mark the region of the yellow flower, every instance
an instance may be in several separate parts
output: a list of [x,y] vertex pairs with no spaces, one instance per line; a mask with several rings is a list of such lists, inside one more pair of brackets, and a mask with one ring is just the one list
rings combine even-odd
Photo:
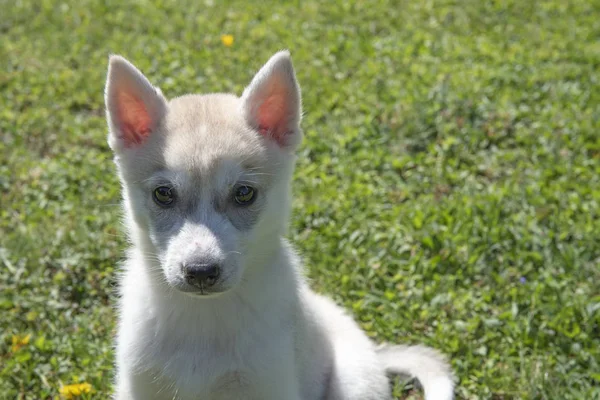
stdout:
[[234,39],[233,35],[227,34],[221,36],[221,40],[224,46],[229,47],[230,47],[233,45]]
[[59,391],[62,396],[66,399],[73,399],[83,394],[87,394],[91,393],[92,386],[88,383],[81,383],[77,384],[62,386]]
[[13,353],[16,352],[22,347],[26,345],[30,342],[31,334],[29,334],[25,336],[13,335],[12,338],[12,344],[11,349]]

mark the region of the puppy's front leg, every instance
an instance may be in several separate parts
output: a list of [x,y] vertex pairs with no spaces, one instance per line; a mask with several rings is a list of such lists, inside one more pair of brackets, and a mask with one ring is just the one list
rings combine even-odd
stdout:
[[274,353],[264,361],[263,367],[257,375],[256,379],[255,392],[253,398],[263,400],[301,400],[301,395],[298,374],[294,358],[291,353],[284,351]]
[[266,400],[301,400],[299,386],[296,377],[290,374],[284,376],[280,373],[276,374],[273,374],[269,377],[265,377],[261,386],[257,391],[255,399]]

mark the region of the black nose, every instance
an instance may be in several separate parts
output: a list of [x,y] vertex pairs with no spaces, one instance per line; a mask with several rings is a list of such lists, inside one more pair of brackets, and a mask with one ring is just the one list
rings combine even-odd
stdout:
[[191,285],[199,287],[206,288],[214,285],[220,274],[220,268],[218,264],[189,263],[191,264],[184,264],[182,269],[186,282]]

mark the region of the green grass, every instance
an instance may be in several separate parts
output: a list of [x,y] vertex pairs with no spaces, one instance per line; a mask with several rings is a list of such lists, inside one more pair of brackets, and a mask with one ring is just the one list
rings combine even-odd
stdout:
[[[347,1],[247,4],[204,1],[106,2],[83,1],[61,4],[51,1],[1,2],[0,47],[0,392],[1,398],[46,399],[56,397],[61,384],[91,382],[97,398],[107,398],[111,392],[116,266],[126,245],[119,219],[119,188],[106,139],[102,94],[108,53],[119,53],[129,58],[171,97],[189,92],[232,91],[238,93],[270,55],[281,48],[291,49],[304,97],[306,139],[298,155],[291,239],[303,255],[314,286],[348,308],[375,340],[429,344],[449,354],[460,382],[456,394],[462,399],[600,399],[600,2],[596,0],[508,1]],[[31,334],[31,341],[19,349],[12,348],[12,336]],[[236,40],[231,48],[221,44],[221,34],[232,34]],[[415,398],[409,387],[397,390],[398,398]]]

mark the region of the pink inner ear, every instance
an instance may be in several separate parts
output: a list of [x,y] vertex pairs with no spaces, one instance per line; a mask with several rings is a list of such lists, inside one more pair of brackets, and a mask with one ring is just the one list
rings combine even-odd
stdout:
[[118,111],[120,123],[120,127],[126,146],[130,147],[143,143],[150,133],[152,121],[150,116],[145,106],[142,101],[130,93],[123,91],[119,91],[117,95]]
[[287,132],[288,120],[287,122],[288,114],[285,96],[277,93],[268,97],[258,109],[258,123],[260,132],[264,134],[268,134],[279,142],[282,140]]

